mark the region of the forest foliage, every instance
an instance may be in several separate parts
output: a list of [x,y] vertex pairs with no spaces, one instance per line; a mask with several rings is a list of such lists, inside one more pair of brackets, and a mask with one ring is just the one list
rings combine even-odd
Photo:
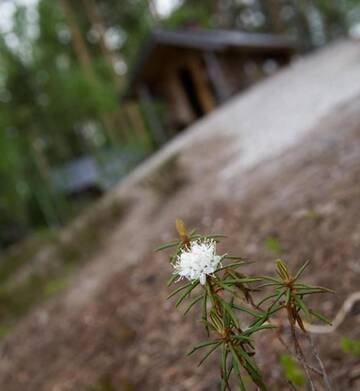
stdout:
[[144,157],[157,147],[152,136],[152,130],[143,115],[141,104],[124,104],[120,98],[127,84],[127,79],[143,41],[153,28],[183,28],[236,29],[252,32],[270,32],[289,35],[298,40],[304,52],[346,35],[359,19],[360,7],[356,0],[331,1],[327,0],[246,0],[239,1],[217,0],[179,0],[168,15],[163,15],[156,0],[82,0],[74,3],[69,0],[39,0],[30,6],[18,0],[12,4],[10,20],[0,26],[0,228],[0,248],[34,230],[61,225],[73,217],[79,210],[77,202],[61,194],[54,186],[52,179],[53,168],[83,156],[91,156],[100,161],[106,150]]

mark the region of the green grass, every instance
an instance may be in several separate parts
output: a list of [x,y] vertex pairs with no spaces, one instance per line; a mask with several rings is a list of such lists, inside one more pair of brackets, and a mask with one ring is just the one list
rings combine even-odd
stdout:
[[287,355],[282,355],[280,359],[280,363],[283,371],[286,378],[290,381],[296,386],[301,387],[305,385],[306,384],[306,380],[305,376],[303,372],[300,368],[297,363],[291,356]]
[[281,252],[282,254],[282,248],[279,239],[275,237],[271,236],[270,236],[266,238],[265,243],[265,248],[269,251],[277,255],[279,255]]
[[360,357],[360,339],[351,339],[347,337],[343,337],[340,342],[340,344],[341,348],[344,353],[350,354],[355,357]]
[[48,229],[34,232],[32,236],[26,239],[21,243],[16,245],[16,247],[12,248],[0,257],[0,283],[6,281],[17,271],[27,263],[33,259],[39,252],[41,248],[52,243],[56,240],[56,230]]

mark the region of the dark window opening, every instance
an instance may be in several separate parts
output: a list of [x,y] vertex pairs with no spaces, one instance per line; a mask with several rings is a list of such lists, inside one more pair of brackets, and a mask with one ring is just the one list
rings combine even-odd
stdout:
[[190,71],[186,68],[181,68],[179,71],[179,76],[188,100],[195,114],[198,118],[204,115],[204,112],[202,108],[201,103],[198,97],[195,85]]

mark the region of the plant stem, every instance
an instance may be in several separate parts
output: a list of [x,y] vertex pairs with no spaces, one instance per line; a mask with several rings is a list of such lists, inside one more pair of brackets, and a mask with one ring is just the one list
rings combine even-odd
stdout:
[[312,378],[311,378],[307,363],[296,335],[296,329],[294,324],[290,321],[291,334],[291,338],[292,338],[294,344],[295,352],[297,359],[302,366],[307,379],[308,379],[309,384],[311,391],[316,391]]
[[309,342],[311,349],[313,355],[316,360],[317,361],[321,371],[321,375],[322,377],[327,391],[332,391],[332,388],[330,380],[323,362],[315,345],[312,336],[308,333],[306,333],[307,338]]

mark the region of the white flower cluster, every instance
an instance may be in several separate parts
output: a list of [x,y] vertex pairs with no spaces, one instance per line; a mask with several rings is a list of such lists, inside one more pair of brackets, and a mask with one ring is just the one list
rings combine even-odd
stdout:
[[205,285],[206,281],[206,276],[215,272],[217,269],[221,259],[221,256],[216,255],[216,242],[212,240],[199,241],[192,241],[189,248],[183,249],[181,253],[178,255],[176,263],[174,264],[175,272],[182,278],[184,277],[191,281],[195,280],[199,280],[202,285]]

